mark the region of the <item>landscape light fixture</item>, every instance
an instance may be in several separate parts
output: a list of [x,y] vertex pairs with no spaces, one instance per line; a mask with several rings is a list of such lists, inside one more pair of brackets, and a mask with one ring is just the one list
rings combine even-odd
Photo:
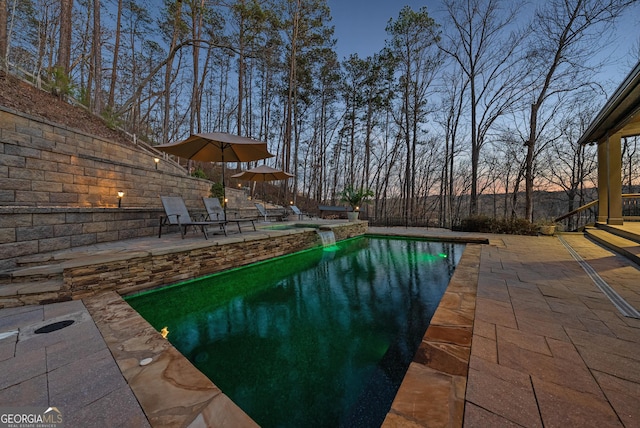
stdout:
[[155,164],[155,168],[156,170],[158,169],[158,165],[160,161],[160,158],[156,157],[154,159]]
[[118,191],[117,196],[118,194],[118,208],[121,208],[121,202],[124,195],[124,192],[122,191]]

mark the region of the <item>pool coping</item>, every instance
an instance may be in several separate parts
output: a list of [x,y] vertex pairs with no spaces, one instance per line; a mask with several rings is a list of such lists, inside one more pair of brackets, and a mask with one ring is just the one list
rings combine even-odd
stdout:
[[[218,426],[251,427],[259,426],[210,380],[196,368],[165,339],[114,290],[82,299],[105,340],[123,375],[129,384],[152,426]],[[476,241],[467,237],[467,245],[402,383],[383,425],[389,427],[409,424],[415,426],[462,426],[466,385],[474,317],[481,244],[487,242],[486,237]],[[427,238],[394,233],[384,235],[390,236]],[[439,239],[429,236],[431,240],[452,241],[451,237],[443,236]],[[140,365],[147,357],[152,359],[150,364]]]
[[474,323],[481,245],[468,243],[414,357],[410,365],[384,422],[383,427],[410,426],[462,426],[464,413],[466,387]]

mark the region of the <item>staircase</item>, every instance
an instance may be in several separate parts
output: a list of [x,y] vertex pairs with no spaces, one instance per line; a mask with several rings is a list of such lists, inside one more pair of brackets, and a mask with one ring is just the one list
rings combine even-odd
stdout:
[[589,226],[584,229],[585,236],[602,245],[626,257],[640,266],[640,222],[625,222],[624,226],[615,226],[599,223],[594,226]]
[[[36,304],[40,304],[60,301],[64,293],[63,266],[56,260],[37,260],[32,257],[28,257],[17,263],[17,268],[8,271],[0,272],[0,308]],[[62,298],[62,300],[71,300],[70,296]]]

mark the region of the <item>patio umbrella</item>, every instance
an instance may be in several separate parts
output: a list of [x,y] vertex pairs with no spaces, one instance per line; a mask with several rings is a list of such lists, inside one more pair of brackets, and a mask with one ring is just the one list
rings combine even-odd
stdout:
[[155,146],[158,150],[186,159],[209,162],[222,162],[222,179],[223,193],[225,184],[224,176],[225,166],[225,162],[246,162],[269,158],[275,156],[267,151],[267,143],[250,138],[226,133],[213,132],[215,133],[204,133],[194,134],[185,140],[179,142]]
[[[286,180],[294,176],[293,174],[264,165],[259,165],[261,166],[232,175],[233,178],[258,182]],[[265,210],[265,222],[267,216]]]
[[270,181],[285,180],[294,176],[293,174],[264,165],[261,165],[257,167],[249,170],[243,171],[237,174],[232,175],[232,179],[233,178],[259,182]]

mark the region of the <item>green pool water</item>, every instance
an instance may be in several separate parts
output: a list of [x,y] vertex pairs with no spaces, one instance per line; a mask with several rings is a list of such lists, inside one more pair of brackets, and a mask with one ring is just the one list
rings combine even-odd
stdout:
[[167,326],[171,343],[262,427],[295,427],[380,426],[462,253],[464,245],[416,240],[361,237],[338,243],[336,251],[311,250],[127,298],[128,303],[159,330]]

